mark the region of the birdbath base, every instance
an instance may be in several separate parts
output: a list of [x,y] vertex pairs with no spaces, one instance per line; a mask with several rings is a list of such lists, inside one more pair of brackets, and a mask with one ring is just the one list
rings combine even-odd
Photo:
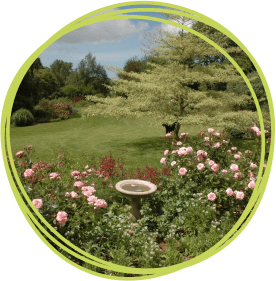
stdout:
[[136,221],[141,218],[140,208],[140,198],[143,198],[149,196],[155,192],[157,188],[155,185],[150,182],[140,180],[132,179],[128,179],[130,180],[125,180],[121,181],[116,184],[116,190],[129,197],[131,197],[132,200],[130,213],[132,220]]
[[131,219],[135,222],[139,219],[141,218],[140,207],[139,209],[140,205],[140,198],[132,198],[132,202],[131,205],[132,207],[130,211],[131,217]]

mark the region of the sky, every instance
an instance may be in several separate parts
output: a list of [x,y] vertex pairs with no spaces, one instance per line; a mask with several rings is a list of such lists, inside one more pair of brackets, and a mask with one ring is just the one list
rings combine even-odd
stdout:
[[[85,26],[64,35],[48,47],[39,57],[44,67],[49,67],[57,59],[73,63],[73,70],[77,67],[79,62],[90,52],[96,57],[96,62],[104,66],[110,66],[122,68],[127,60],[135,56],[141,57],[145,54],[140,48],[145,48],[142,44],[142,42],[146,43],[144,36],[146,32],[153,31],[159,28],[172,32],[177,32],[179,29],[173,26],[154,21],[125,19],[114,20],[106,21]],[[161,18],[166,18],[158,13],[139,13],[141,15],[155,16]],[[106,69],[109,78],[116,78],[117,74]],[[141,7],[139,8],[151,7],[147,5],[141,5],[137,6],[131,6],[131,8]],[[121,10],[129,7],[120,7]]]

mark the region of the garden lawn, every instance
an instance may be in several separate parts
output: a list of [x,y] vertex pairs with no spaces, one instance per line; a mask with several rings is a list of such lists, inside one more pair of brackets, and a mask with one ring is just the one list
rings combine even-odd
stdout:
[[[123,157],[125,164],[125,168],[135,171],[137,167],[144,168],[147,163],[151,167],[160,167],[160,159],[167,147],[161,136],[165,136],[165,131],[164,127],[154,127],[147,125],[147,120],[142,118],[133,120],[129,119],[117,120],[110,117],[96,116],[85,118],[77,117],[59,121],[34,125],[26,127],[11,127],[11,145],[13,154],[31,144],[35,151],[32,161],[51,161],[55,155],[55,150],[58,150],[69,153],[77,160],[84,156],[83,152],[89,156],[97,157],[101,155],[106,157],[111,151],[114,158]],[[179,132],[188,132],[192,135],[196,135],[198,131],[207,128],[199,127],[181,127]],[[124,152],[125,148],[129,152]]]

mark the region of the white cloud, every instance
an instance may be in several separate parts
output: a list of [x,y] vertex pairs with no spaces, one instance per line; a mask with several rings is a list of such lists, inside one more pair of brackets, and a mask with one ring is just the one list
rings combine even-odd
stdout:
[[110,42],[120,42],[124,38],[131,35],[139,35],[143,32],[148,28],[148,22],[141,21],[135,24],[128,19],[118,19],[114,20],[110,20],[89,25],[85,26],[66,34],[56,41],[62,43],[87,43],[96,44]]

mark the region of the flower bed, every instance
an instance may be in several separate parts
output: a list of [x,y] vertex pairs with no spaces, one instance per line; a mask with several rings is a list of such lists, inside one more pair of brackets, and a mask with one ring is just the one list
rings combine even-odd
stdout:
[[[224,131],[219,133],[210,128],[200,133],[197,138],[191,138],[188,133],[182,133],[179,141],[175,141],[172,134],[167,134],[163,139],[168,143],[168,147],[160,161],[160,169],[153,169],[146,165],[146,170],[137,169],[135,174],[124,169],[124,162],[120,159],[114,159],[111,155],[94,159],[83,157],[83,161],[77,161],[68,154],[60,153],[49,163],[42,161],[33,164],[30,157],[34,149],[30,146],[15,154],[15,164],[23,186],[34,205],[48,222],[67,239],[85,251],[102,259],[126,266],[143,267],[163,267],[183,262],[207,250],[219,241],[232,227],[243,212],[255,187],[259,168],[260,150],[260,131],[255,125],[248,130],[255,139],[255,144],[243,153],[231,144]],[[149,197],[141,200],[141,212],[143,218],[134,223],[129,219],[130,199],[117,192],[114,187],[117,182],[129,178],[135,178],[151,181],[157,185],[157,191]],[[108,273],[103,269],[98,268],[99,272]],[[89,265],[82,262],[82,266],[89,267]],[[268,132],[266,132],[268,145],[269,143]]]

